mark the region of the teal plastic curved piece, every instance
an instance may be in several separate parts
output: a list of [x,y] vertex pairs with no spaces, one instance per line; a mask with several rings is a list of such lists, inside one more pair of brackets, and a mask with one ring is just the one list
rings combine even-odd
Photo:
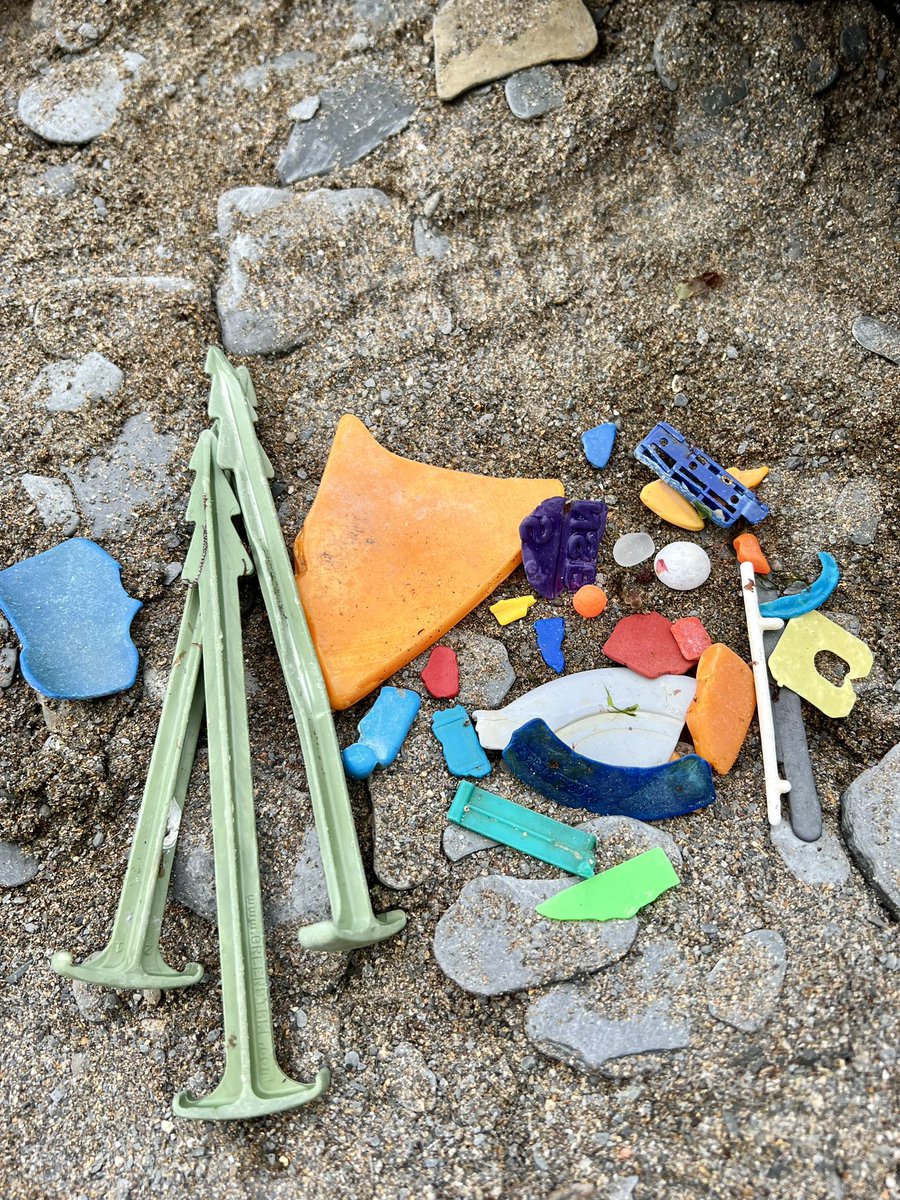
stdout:
[[387,686],[381,688],[375,703],[358,724],[359,740],[341,752],[346,775],[355,779],[367,779],[377,766],[388,767],[396,758],[421,706],[421,698],[414,690]]
[[764,617],[774,617],[789,619],[801,616],[820,607],[834,592],[840,580],[840,573],[837,562],[829,552],[819,552],[818,556],[821,566],[821,572],[816,581],[801,592],[782,596],[759,606],[760,615]]
[[122,691],[134,684],[138,665],[138,651],[128,632],[133,618],[142,603],[127,594],[120,583],[121,566],[95,542],[76,537],[38,555],[0,571],[0,606],[23,645],[19,664],[26,682],[48,698],[75,700],[95,699]]

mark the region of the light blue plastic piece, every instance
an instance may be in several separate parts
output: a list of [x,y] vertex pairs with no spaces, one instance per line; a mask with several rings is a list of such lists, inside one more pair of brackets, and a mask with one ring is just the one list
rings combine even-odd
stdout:
[[0,605],[22,644],[20,663],[23,676],[29,684],[46,697],[73,700],[93,699],[124,691],[135,682],[139,653],[129,635],[130,624],[142,604],[122,589],[119,564],[95,542],[76,537],[0,572]]
[[809,587],[798,593],[782,596],[759,606],[760,616],[788,619],[801,616],[820,607],[834,592],[840,580],[840,572],[835,559],[827,552],[819,552],[818,556],[822,569],[818,579]]
[[565,629],[565,620],[561,617],[537,619],[534,625],[538,648],[546,665],[559,674],[562,674],[565,668],[565,659],[561,648]]
[[474,726],[465,709],[459,705],[436,712],[432,719],[432,729],[442,746],[446,764],[450,772],[458,777],[482,778],[490,773],[491,765],[477,738]]
[[360,736],[357,742],[343,750],[341,755],[346,775],[355,779],[367,779],[378,765],[385,768],[395,760],[420,708],[421,698],[415,691],[385,685],[381,690],[373,706],[357,725]]
[[587,459],[595,467],[601,469],[606,467],[610,458],[617,432],[616,423],[608,422],[597,426],[583,433],[581,439]]

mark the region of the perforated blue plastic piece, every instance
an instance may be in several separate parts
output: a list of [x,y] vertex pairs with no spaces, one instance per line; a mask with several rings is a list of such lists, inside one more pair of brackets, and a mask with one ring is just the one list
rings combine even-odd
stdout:
[[639,443],[634,452],[636,458],[655,472],[670,486],[698,508],[715,524],[729,529],[742,517],[752,525],[761,522],[769,513],[768,506],[759,501],[753,492],[727,472],[721,465],[697,447],[690,445],[682,434],[669,424],[661,422]]

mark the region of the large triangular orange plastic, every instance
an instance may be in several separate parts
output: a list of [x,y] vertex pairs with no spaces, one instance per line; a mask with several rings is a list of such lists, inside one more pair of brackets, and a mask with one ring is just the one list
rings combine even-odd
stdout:
[[563,494],[563,485],[556,479],[500,479],[441,468],[404,459],[382,448],[356,416],[341,417],[316,497],[293,547],[297,585],[334,708],[346,709],[434,643],[482,601],[522,561],[518,525],[543,499]]

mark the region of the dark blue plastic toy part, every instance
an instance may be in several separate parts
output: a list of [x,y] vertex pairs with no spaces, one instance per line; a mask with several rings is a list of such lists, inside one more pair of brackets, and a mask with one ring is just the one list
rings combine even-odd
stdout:
[[534,626],[538,648],[546,665],[560,675],[565,669],[564,655],[561,648],[564,635],[565,625],[564,617],[550,617],[536,620]]
[[555,735],[544,721],[536,718],[516,730],[503,754],[504,760],[517,777],[543,795],[568,807],[583,808],[600,815],[621,815],[645,821],[659,820],[687,814],[712,804],[716,797],[709,763],[696,755],[688,755],[670,763],[652,767],[625,767],[609,765],[577,754]]
[[129,635],[131,622],[142,603],[128,595],[121,586],[120,565],[95,542],[77,537],[0,572],[0,606],[22,643],[20,665],[24,679],[39,692],[50,698],[77,700],[98,698],[124,690],[134,684],[138,665],[138,651]]
[[758,500],[753,492],[728,473],[723,467],[697,447],[690,445],[681,433],[667,423],[658,423],[635,449],[635,457],[654,471],[670,486],[699,508],[718,526],[729,529],[742,517],[752,524],[757,524],[769,515],[769,507]]

